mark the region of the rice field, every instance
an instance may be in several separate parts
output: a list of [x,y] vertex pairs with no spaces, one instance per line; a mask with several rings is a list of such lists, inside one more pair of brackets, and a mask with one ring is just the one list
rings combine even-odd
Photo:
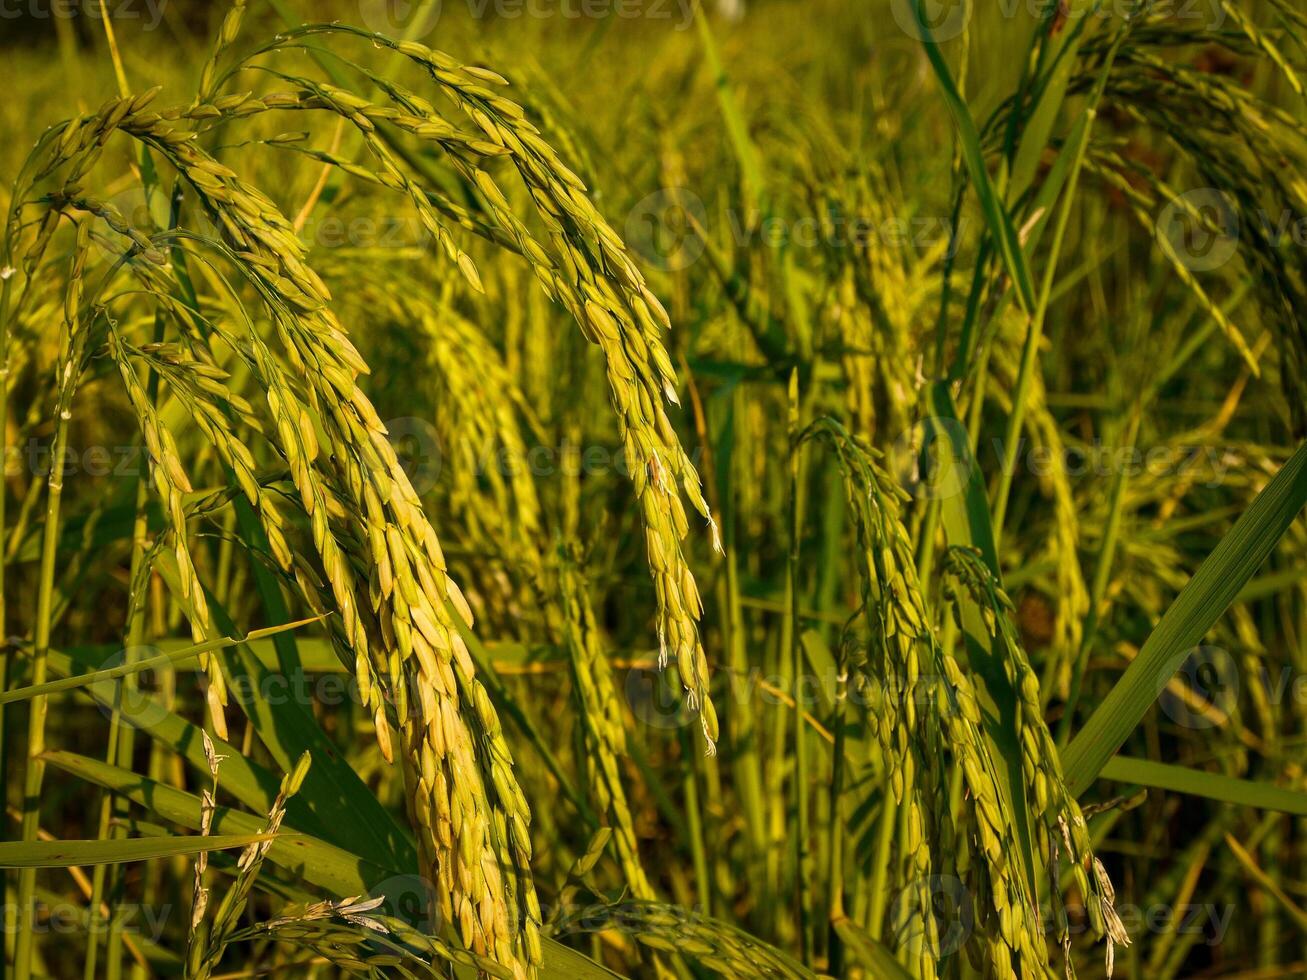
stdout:
[[0,453],[0,759],[5,978],[809,978],[1271,978],[1307,976],[1307,15],[1294,0],[241,0],[14,0],[0,4]]

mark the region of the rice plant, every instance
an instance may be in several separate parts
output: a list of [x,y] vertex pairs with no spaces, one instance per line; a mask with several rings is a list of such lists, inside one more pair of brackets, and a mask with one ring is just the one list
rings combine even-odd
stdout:
[[1286,0],[936,5],[922,0],[696,3],[92,3],[5,12],[0,268],[0,633],[0,780],[6,794],[4,971],[16,977],[851,977],[1280,977],[1307,971],[1306,681],[1307,330],[1306,17]]

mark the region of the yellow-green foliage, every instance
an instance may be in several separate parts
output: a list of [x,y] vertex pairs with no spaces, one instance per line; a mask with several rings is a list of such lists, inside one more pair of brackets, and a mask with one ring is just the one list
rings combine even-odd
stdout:
[[977,977],[1290,975],[1304,962],[1304,603],[1307,205],[1303,13],[1288,2],[942,5],[915,0],[662,3],[173,3],[156,12],[106,0],[107,17],[31,10],[2,22],[0,336],[5,478],[0,494],[3,770],[10,815],[7,956],[15,976],[594,976]]

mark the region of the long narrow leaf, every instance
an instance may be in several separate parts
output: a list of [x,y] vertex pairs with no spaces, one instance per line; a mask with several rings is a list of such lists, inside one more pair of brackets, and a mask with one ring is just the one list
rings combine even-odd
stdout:
[[[115,680],[129,675],[175,665],[198,657],[203,653],[229,648],[243,642],[242,638],[225,637],[185,647],[179,650],[89,673],[0,693],[0,705],[71,690],[102,682]],[[245,639],[259,639],[319,621],[321,617],[314,617],[250,632]]]
[[878,980],[911,980],[911,974],[899,963],[890,950],[871,936],[860,926],[846,916],[842,916],[831,924],[852,956]]
[[136,838],[121,840],[65,840],[0,843],[0,868],[63,868],[144,861],[181,855],[190,855],[208,851],[241,848],[276,835],[254,833],[217,836],[186,835],[161,838]]
[[1076,796],[1084,792],[1137,726],[1170,677],[1181,667],[1188,652],[1201,640],[1253,576],[1307,502],[1307,444],[1302,445],[1219,543],[1167,610],[1137,656],[1068,747],[1063,760],[1067,785]]
[[1034,288],[1017,232],[1009,214],[997,193],[985,164],[980,135],[973,118],[954,81],[950,70],[933,36],[920,7],[923,0],[914,0],[914,9],[917,13],[922,45],[938,80],[942,94],[958,129],[962,153],[969,175],[976,188],[987,224],[997,244],[1008,272],[1016,286],[1018,301],[1027,313],[1033,311],[1036,305]]
[[1267,783],[1236,778],[1138,758],[1116,756],[1107,762],[1101,773],[1102,777],[1143,786],[1198,796],[1213,800],[1307,817],[1307,794]]
[[[331,844],[287,828],[275,838],[267,856],[270,861],[340,899],[367,894],[371,888],[393,876],[413,874],[412,868],[387,867],[363,859]],[[117,793],[171,821],[196,830],[200,829],[200,799],[193,795],[101,761],[64,751],[45,753],[47,764]],[[542,975],[547,980],[607,980],[620,976],[546,936],[541,938],[545,953]],[[212,830],[249,834],[261,832],[265,819],[220,806],[214,812]]]

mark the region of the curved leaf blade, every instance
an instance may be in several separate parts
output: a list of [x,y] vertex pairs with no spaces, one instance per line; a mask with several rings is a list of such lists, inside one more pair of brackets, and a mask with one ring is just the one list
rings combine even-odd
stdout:
[[1196,645],[1237,597],[1307,503],[1307,443],[1303,444],[1269,483],[1211,553],[1160,620],[1135,659],[1069,745],[1062,761],[1069,790],[1078,797],[1090,786],[1145,715],[1169,678],[1179,669],[1188,651]]

